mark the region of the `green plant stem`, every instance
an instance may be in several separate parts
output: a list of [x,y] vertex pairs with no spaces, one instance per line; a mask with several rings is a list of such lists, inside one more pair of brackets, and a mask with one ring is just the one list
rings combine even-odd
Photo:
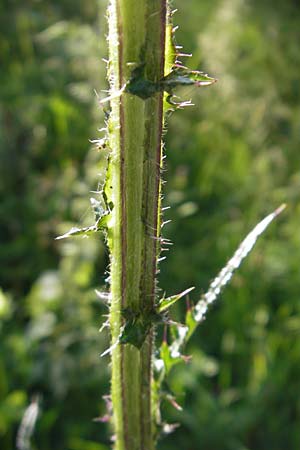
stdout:
[[122,312],[125,308],[136,314],[150,315],[155,301],[155,280],[159,247],[161,144],[163,116],[163,93],[157,92],[146,99],[127,93],[125,88],[132,76],[132,71],[138,67],[144,67],[144,76],[148,81],[158,82],[164,76],[164,62],[166,7],[166,0],[111,0],[108,11],[109,31],[109,73],[111,101],[111,114],[108,127],[111,156],[109,176],[106,182],[106,192],[113,205],[112,213],[108,225],[108,240],[111,256],[111,299],[110,321],[112,340],[112,386],[113,420],[116,439],[115,450],[150,450],[154,449],[151,402],[152,356],[153,329],[150,329],[141,350],[130,344],[117,344],[124,321]]

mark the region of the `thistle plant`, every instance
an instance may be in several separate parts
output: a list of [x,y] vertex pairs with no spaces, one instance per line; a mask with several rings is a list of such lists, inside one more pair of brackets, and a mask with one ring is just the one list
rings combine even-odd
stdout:
[[[164,424],[160,416],[159,409],[163,381],[173,366],[183,360],[182,349],[198,325],[204,318],[208,308],[231,278],[233,272],[252,248],[258,237],[283,208],[279,208],[258,224],[242,243],[234,255],[211,284],[208,290],[193,307],[188,309],[184,322],[180,325],[172,323],[168,316],[168,309],[193,288],[187,289],[182,293],[160,298],[156,279],[161,248],[170,243],[160,235],[163,222],[161,202],[163,157],[162,138],[167,111],[183,108],[188,102],[176,102],[175,91],[180,86],[194,85],[200,87],[212,85],[216,80],[201,72],[187,69],[180,62],[180,50],[175,43],[172,15],[166,0],[110,0],[108,11],[108,45],[109,49],[108,76],[110,87],[109,96],[100,102],[110,104],[106,139],[99,144],[108,148],[108,162],[106,178],[102,193],[102,203],[94,198],[93,203],[96,219],[95,224],[83,229],[74,228],[60,238],[104,231],[110,253],[109,323],[111,343],[105,354],[110,354],[112,364],[111,387],[112,415],[116,450],[153,450],[159,433],[173,428]],[[171,328],[172,341],[168,344],[165,338],[159,348],[155,348],[155,328],[161,325]]]

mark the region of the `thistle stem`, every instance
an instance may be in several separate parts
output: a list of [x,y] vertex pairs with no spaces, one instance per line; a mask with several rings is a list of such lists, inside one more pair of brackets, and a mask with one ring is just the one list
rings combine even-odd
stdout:
[[109,144],[111,151],[110,167],[105,189],[108,198],[113,206],[108,225],[108,241],[111,257],[111,302],[110,319],[112,342],[112,386],[113,420],[116,438],[115,450],[154,450],[154,435],[151,406],[152,354],[153,331],[151,328],[140,350],[131,344],[117,344],[124,321],[122,312],[125,308],[136,314],[149,315],[153,309],[155,301],[155,280],[159,248],[160,194],[161,144],[163,116],[163,93],[155,92],[146,99],[128,92],[126,88],[136,69],[142,70],[145,79],[156,83],[164,77],[164,59],[166,16],[166,0],[111,0],[108,11],[109,31],[109,72],[111,103],[111,113],[108,126]]

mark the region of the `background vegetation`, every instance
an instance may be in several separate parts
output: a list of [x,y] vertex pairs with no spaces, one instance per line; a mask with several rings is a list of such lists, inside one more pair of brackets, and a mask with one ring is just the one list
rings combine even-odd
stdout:
[[[294,450],[300,447],[300,301],[299,255],[300,251],[300,152],[300,9],[297,1],[191,0],[183,4],[173,1],[180,8],[174,19],[180,26],[176,40],[194,55],[186,62],[190,67],[203,69],[220,80],[210,89],[180,91],[182,98],[192,98],[196,106],[176,113],[170,118],[166,140],[165,206],[172,206],[165,213],[165,220],[173,219],[163,232],[174,244],[165,261],[161,263],[160,287],[170,295],[195,284],[198,288],[190,300],[196,299],[253,225],[282,202],[288,202],[288,210],[266,233],[191,341],[187,353],[194,356],[187,370],[184,365],[176,367],[168,382],[184,409],[179,413],[169,404],[163,404],[164,418],[170,422],[181,422],[181,427],[160,442],[160,450],[183,448],[190,450]],[[91,420],[106,413],[102,396],[109,392],[108,361],[98,356],[107,347],[107,336],[98,332],[106,310],[95,294],[95,289],[106,289],[108,257],[102,238],[55,241],[54,237],[74,225],[90,224],[93,214],[89,204],[90,190],[97,190],[105,171],[105,154],[90,146],[89,139],[101,137],[104,117],[94,92],[106,88],[105,65],[100,58],[106,56],[105,2],[94,0],[76,1],[2,0],[0,7],[0,87],[1,95],[0,118],[1,266],[0,279],[0,438],[2,450],[15,449],[15,434],[23,413],[33,394],[41,394],[41,410],[33,440],[33,448],[41,450],[106,450],[110,447],[108,425]],[[181,310],[173,312],[180,321]]]

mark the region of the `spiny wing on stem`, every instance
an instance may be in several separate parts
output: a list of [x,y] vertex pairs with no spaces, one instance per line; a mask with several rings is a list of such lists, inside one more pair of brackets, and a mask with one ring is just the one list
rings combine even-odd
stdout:
[[105,229],[106,227],[108,217],[109,213],[107,213],[99,219],[98,220],[94,225],[88,227],[80,228],[76,227],[72,227],[68,232],[55,238],[57,240],[64,239],[69,237],[80,236],[87,236],[94,233]]
[[181,66],[174,66],[171,71],[158,82],[154,82],[145,78],[144,69],[144,65],[140,65],[132,71],[132,75],[126,86],[126,91],[145,100],[149,98],[158,92],[162,92],[164,91],[173,96],[174,89],[181,86],[189,86],[194,85],[198,87],[213,85],[217,80],[200,71],[193,71]]
[[110,157],[108,156],[107,164],[106,177],[105,183],[102,190],[102,197],[105,207],[104,209],[102,206],[102,202],[94,198],[90,198],[91,205],[93,209],[95,218],[95,224],[87,227],[80,228],[76,227],[72,227],[69,231],[55,238],[58,240],[76,236],[82,236],[86,237],[96,232],[105,230],[108,226],[108,222],[110,217],[110,214],[113,208],[113,204],[111,200],[111,186],[110,163]]

